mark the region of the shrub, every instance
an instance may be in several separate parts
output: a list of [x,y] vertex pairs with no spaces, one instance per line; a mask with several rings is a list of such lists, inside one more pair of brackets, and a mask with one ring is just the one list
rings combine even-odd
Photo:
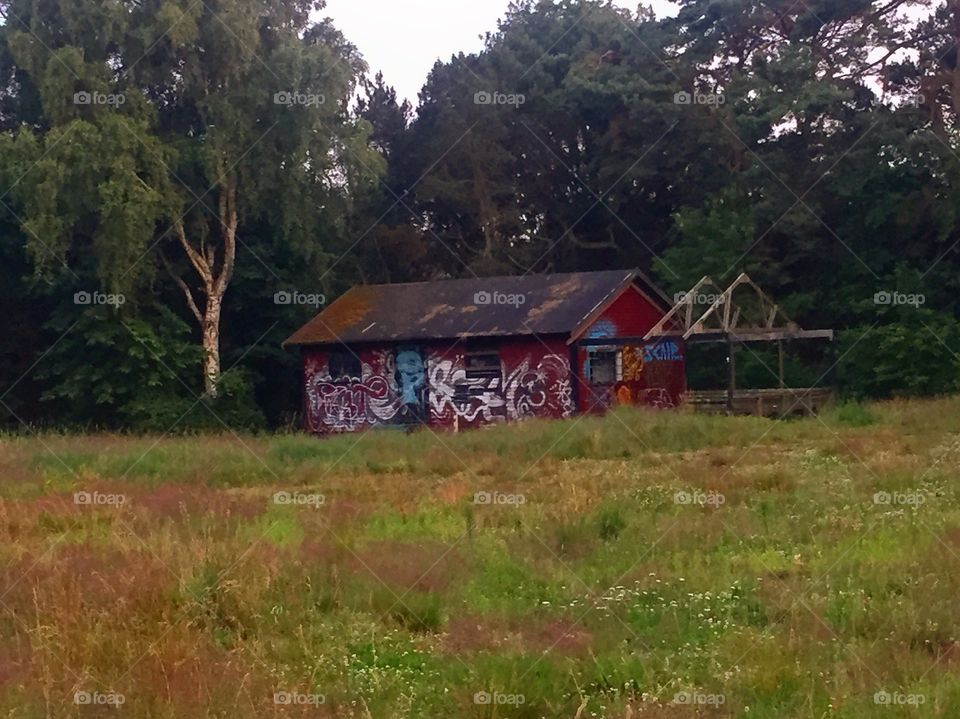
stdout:
[[256,405],[250,380],[246,374],[239,370],[232,370],[221,376],[217,398],[189,396],[185,391],[178,394],[158,393],[139,399],[125,410],[134,431],[175,433],[206,431],[220,432],[228,429],[238,431],[261,429],[265,424],[264,417]]

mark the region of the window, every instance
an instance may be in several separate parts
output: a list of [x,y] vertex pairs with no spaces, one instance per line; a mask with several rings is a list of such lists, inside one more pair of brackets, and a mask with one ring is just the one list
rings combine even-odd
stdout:
[[598,349],[589,351],[587,366],[587,379],[591,384],[606,385],[611,385],[618,381],[618,354],[617,350]]
[[330,376],[332,380],[357,378],[361,378],[361,364],[359,358],[354,354],[348,351],[336,351],[329,354],[328,364]]
[[473,345],[468,348],[465,354],[465,367],[467,380],[489,380],[501,378],[502,374],[499,349],[491,345]]
[[502,371],[498,346],[488,343],[470,343],[466,349],[464,357],[465,377],[463,381],[457,383],[454,389],[454,403],[458,406],[467,406],[477,398],[488,396],[490,392],[501,392],[502,376]]

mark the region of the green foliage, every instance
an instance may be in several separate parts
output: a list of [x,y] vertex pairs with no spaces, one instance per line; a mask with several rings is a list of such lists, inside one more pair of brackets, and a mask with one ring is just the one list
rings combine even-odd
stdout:
[[158,398],[184,397],[183,377],[187,377],[197,353],[188,339],[188,327],[171,312],[163,308],[134,314],[123,307],[77,305],[61,303],[47,327],[60,340],[51,347],[38,374],[48,387],[41,398],[55,409],[51,412],[62,423],[90,424],[103,427],[164,430],[148,422],[143,407]]
[[[427,228],[426,242],[447,248],[435,264],[446,273],[636,266],[652,268],[669,291],[685,290],[707,273],[722,287],[746,270],[779,301],[789,316],[804,327],[854,328],[871,324],[877,313],[870,303],[879,286],[903,291],[922,276],[928,307],[950,318],[958,313],[955,245],[960,167],[954,153],[957,113],[944,92],[917,112],[908,101],[933,80],[937,60],[926,57],[899,66],[892,95],[880,97],[874,92],[878,77],[890,77],[871,59],[870,44],[926,47],[926,36],[938,36],[950,47],[949,10],[918,28],[869,2],[819,2],[784,10],[772,29],[771,11],[760,3],[707,0],[685,1],[677,17],[657,24],[597,1],[517,2],[481,52],[436,65],[428,79],[421,108],[408,133],[416,142],[396,144],[390,171],[415,179],[420,171],[438,165],[417,188],[414,220]],[[945,390],[948,378],[924,369],[917,378],[905,363],[899,372],[857,389],[880,397],[899,387],[910,393]],[[822,352],[805,353],[786,367],[792,383],[812,384],[822,380],[832,364]],[[740,372],[744,386],[772,386],[769,353],[741,353]],[[493,89],[525,96],[518,106],[476,104],[472,94]],[[716,371],[693,369],[695,384],[723,382],[722,366]],[[677,94],[718,99],[712,103],[675,103]]]
[[840,334],[837,351],[843,358],[837,369],[837,380],[842,393],[854,397],[880,397],[929,395],[956,392],[960,387],[960,321],[928,311],[917,310],[919,321],[863,326],[844,331]]
[[248,430],[262,427],[265,419],[254,403],[251,379],[240,367],[224,375],[222,392],[215,398],[203,397],[193,371],[200,351],[190,340],[189,328],[174,313],[162,307],[151,310],[142,306],[134,313],[125,307],[70,305],[59,305],[46,328],[58,339],[46,354],[37,375],[48,387],[41,397],[61,424],[121,429],[137,432],[170,432]]
[[724,189],[717,198],[709,198],[704,208],[684,208],[675,214],[676,230],[680,238],[678,243],[663,253],[654,266],[655,271],[675,292],[687,291],[706,274],[717,279],[729,276],[732,269],[741,267],[744,256],[749,254],[756,232],[753,203],[749,199],[729,189]]
[[251,381],[242,369],[234,369],[223,374],[217,396],[212,398],[201,393],[200,389],[182,388],[180,392],[154,392],[140,398],[127,409],[129,420],[127,426],[137,431],[166,433],[244,431],[260,429],[265,425],[264,416],[254,401]]
[[[222,318],[218,309],[236,271],[235,254],[256,256],[262,285],[264,270],[288,290],[298,278],[266,265],[251,246],[286,247],[303,269],[318,270],[347,231],[353,193],[363,192],[383,171],[383,158],[368,145],[370,126],[345,110],[365,67],[351,46],[330,25],[311,20],[312,2],[267,3],[260,0],[235,0],[208,5],[176,1],[105,9],[100,2],[66,4],[16,0],[7,11],[19,21],[2,28],[0,46],[17,69],[21,92],[36,91],[43,116],[19,129],[7,158],[13,172],[26,167],[11,188],[26,249],[38,275],[50,281],[67,274],[114,293],[133,294],[162,272],[169,285],[183,315],[197,321],[207,342],[203,355],[192,353],[195,363],[221,352],[220,334],[237,318]],[[204,372],[206,394],[216,394],[219,367]],[[270,241],[240,239],[265,229]],[[331,240],[325,247],[316,241],[322,234]]]
[[[335,297],[355,282],[631,266],[653,272],[670,293],[686,289],[707,273],[723,286],[747,270],[802,327],[836,327],[842,336],[834,351],[789,348],[786,381],[799,386],[836,382],[855,398],[956,391],[957,318],[960,314],[960,162],[957,158],[956,8],[944,7],[918,21],[898,12],[907,2],[812,0],[779,9],[741,0],[682,0],[676,17],[657,20],[647,9],[623,9],[603,0],[515,1],[479,51],[436,63],[425,82],[416,114],[377,73],[370,77],[358,52],[309,0],[124,3],[12,0],[0,38],[0,309],[9,324],[0,346],[0,420],[11,427],[26,423],[141,428],[217,428],[213,405],[229,426],[294,425],[301,400],[299,359],[279,344],[313,309],[275,305],[273,293],[293,290]],[[224,367],[241,371],[223,379],[225,397],[196,404],[200,332],[187,292],[201,314],[222,289],[218,342]],[[776,355],[753,347],[738,354],[738,379],[743,387],[771,387]],[[691,353],[690,385],[701,389],[724,384],[725,358],[699,348]],[[130,300],[119,313],[65,306],[76,290],[124,293]],[[925,306],[876,309],[876,291],[923,293]],[[564,458],[582,458],[594,450],[591,436],[573,432],[557,449]],[[238,243],[235,267],[225,260],[234,192]],[[196,257],[211,264],[224,287],[211,289]],[[478,94],[495,92],[508,102],[478,103]],[[188,257],[182,239],[201,254]]]
[[838,405],[832,412],[832,416],[838,424],[851,427],[866,427],[875,424],[878,420],[876,416],[862,403],[854,401],[847,401]]

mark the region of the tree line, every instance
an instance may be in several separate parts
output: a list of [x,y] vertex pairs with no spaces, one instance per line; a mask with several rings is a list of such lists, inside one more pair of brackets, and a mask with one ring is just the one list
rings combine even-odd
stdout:
[[[956,391],[960,382],[958,306],[958,144],[960,3],[904,0],[683,0],[676,18],[658,19],[644,6],[632,12],[598,0],[525,0],[514,2],[481,51],[436,63],[412,108],[326,18],[318,0],[146,0],[116,2],[14,0],[0,5],[0,306],[6,330],[0,340],[0,421],[6,424],[173,430],[292,424],[299,406],[299,362],[279,345],[297,326],[352,283],[635,267],[650,272],[673,294],[709,274],[722,286],[746,270],[804,327],[837,327],[840,339],[830,351],[798,351],[789,368],[792,383],[834,382],[845,394],[876,397]],[[769,386],[769,357],[756,350],[740,362],[745,381]]]

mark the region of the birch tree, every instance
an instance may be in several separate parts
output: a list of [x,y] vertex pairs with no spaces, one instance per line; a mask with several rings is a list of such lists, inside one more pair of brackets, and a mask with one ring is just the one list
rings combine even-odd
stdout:
[[[271,226],[276,242],[296,243],[306,254],[318,252],[331,237],[317,236],[321,228],[337,228],[357,184],[371,182],[382,170],[382,160],[367,144],[368,123],[352,119],[347,106],[366,67],[353,47],[328,23],[314,21],[324,4],[315,0],[242,0],[121,2],[17,0],[3,5],[7,21],[3,36],[25,83],[31,85],[44,109],[38,127],[22,130],[23,142],[36,144],[37,165],[20,191],[28,250],[42,271],[53,271],[92,254],[102,282],[116,291],[130,290],[160,270],[176,285],[196,325],[203,352],[203,392],[214,397],[220,376],[224,304],[238,261],[260,262],[244,241],[244,226]],[[267,284],[283,283],[274,268],[263,262],[257,269]]]

